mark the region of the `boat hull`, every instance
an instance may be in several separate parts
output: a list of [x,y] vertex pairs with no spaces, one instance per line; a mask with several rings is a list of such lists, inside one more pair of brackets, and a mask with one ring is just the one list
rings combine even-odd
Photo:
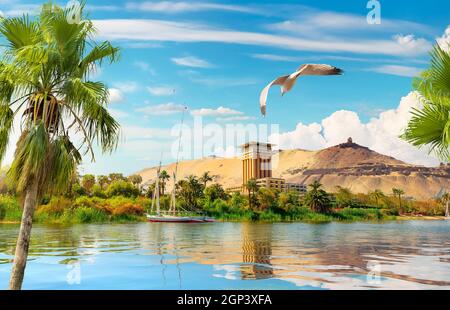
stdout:
[[179,223],[197,223],[214,222],[215,220],[211,218],[199,216],[200,217],[196,217],[184,216],[186,217],[180,216],[157,216],[147,215],[147,221],[150,222],[158,222]]

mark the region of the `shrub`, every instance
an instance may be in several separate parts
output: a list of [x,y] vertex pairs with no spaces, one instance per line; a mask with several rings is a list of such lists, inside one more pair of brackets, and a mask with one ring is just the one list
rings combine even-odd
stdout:
[[113,215],[129,215],[142,216],[145,212],[141,205],[134,204],[129,203],[124,205],[123,205],[114,209],[113,211]]
[[131,197],[135,197],[139,195],[139,189],[134,186],[134,185],[126,181],[122,180],[116,180],[111,183],[108,187],[106,191],[106,195],[109,197],[118,196]]
[[86,207],[79,207],[73,211],[73,222],[82,223],[103,222],[107,220],[108,218],[106,214],[100,210],[98,209]]
[[17,198],[13,196],[7,195],[0,195],[0,220],[13,221],[19,221],[21,218],[22,214],[22,210],[19,202]]
[[96,184],[92,187],[92,195],[95,197],[102,198],[106,198],[106,194],[105,193],[102,189],[100,185]]
[[36,213],[37,216],[41,215],[45,213],[46,214],[59,216],[63,214],[66,209],[70,209],[72,205],[72,201],[64,197],[52,197],[47,205],[43,205],[38,207]]

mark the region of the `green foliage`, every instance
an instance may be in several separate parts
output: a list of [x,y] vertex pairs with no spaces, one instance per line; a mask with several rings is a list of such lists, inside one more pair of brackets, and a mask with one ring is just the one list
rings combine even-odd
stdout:
[[[92,21],[82,13],[83,22],[69,24],[66,17],[67,12],[56,5],[49,3],[43,5],[39,15],[30,19],[28,15],[0,19],[0,35],[5,49],[0,60],[0,140],[0,162],[4,155],[14,124],[14,116],[23,108],[21,123],[21,134],[17,144],[13,162],[8,172],[8,181],[19,193],[26,191],[31,181],[39,182],[39,195],[66,193],[78,165],[81,161],[82,155],[79,150],[94,157],[92,142],[97,140],[103,152],[110,152],[115,149],[119,136],[119,125],[108,112],[106,107],[109,94],[107,86],[102,83],[90,80],[91,69],[95,66],[99,66],[106,60],[112,62],[117,61],[119,50],[107,42],[92,41],[95,33]],[[75,146],[69,138],[76,132],[81,133],[80,145]]]
[[137,197],[140,193],[139,189],[135,187],[135,186],[128,182],[123,180],[117,180],[112,182],[111,183],[108,187],[107,186],[106,193],[107,197],[119,196],[130,197]]
[[20,221],[22,213],[22,212],[19,201],[16,197],[7,195],[0,195],[0,220],[7,221]]
[[431,64],[430,68],[414,81],[414,87],[420,94],[423,105],[423,109],[415,109],[412,113],[412,117],[407,127],[402,136],[402,138],[415,146],[420,147],[428,146],[433,151],[444,161],[450,161],[450,54],[437,44],[431,53]]
[[331,207],[331,203],[330,198],[327,192],[325,192],[321,187],[323,186],[318,181],[314,181],[313,183],[309,185],[312,190],[308,191],[305,197],[305,204],[310,207],[314,211],[321,213],[326,213],[330,212]]
[[91,174],[86,174],[85,176],[84,174],[81,180],[81,184],[85,191],[89,194],[93,193],[92,192],[93,187],[95,184],[95,176]]
[[95,184],[92,188],[92,194],[94,197],[105,198],[107,197],[101,186],[99,184]]
[[226,200],[229,198],[227,194],[223,188],[220,184],[214,184],[210,186],[205,188],[204,193],[206,199],[210,201],[213,201],[217,199]]

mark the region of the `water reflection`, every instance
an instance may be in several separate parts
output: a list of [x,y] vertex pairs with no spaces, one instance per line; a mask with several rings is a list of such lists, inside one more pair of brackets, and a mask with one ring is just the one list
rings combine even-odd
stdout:
[[[25,284],[25,288],[136,288],[211,289],[234,288],[290,288],[333,289],[450,288],[450,223],[425,221],[379,224],[333,224],[319,225],[297,224],[215,223],[205,224],[171,224],[157,223],[56,226],[35,225],[34,229]],[[6,288],[18,225],[0,224],[0,286]],[[82,279],[77,287],[68,285],[64,279],[68,269],[62,266],[81,264]]]

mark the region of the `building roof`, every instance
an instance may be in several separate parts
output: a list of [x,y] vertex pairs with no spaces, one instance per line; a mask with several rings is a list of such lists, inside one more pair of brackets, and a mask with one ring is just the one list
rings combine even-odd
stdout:
[[251,142],[244,143],[244,144],[239,146],[240,148],[244,148],[252,145],[255,145],[260,146],[258,145],[265,146],[273,146],[276,144],[268,143],[253,141],[249,141]]

